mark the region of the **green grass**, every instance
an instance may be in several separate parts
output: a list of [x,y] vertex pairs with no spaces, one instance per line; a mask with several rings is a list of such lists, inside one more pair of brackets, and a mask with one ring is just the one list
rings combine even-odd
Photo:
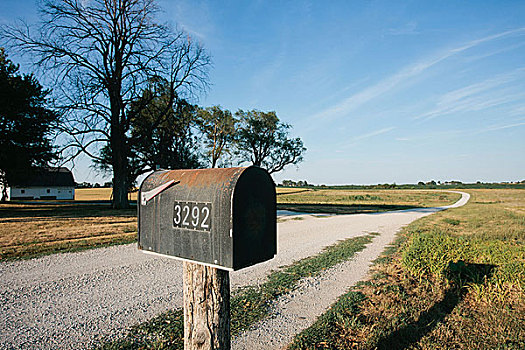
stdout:
[[[293,290],[301,278],[317,275],[325,270],[351,258],[358,252],[364,249],[377,233],[370,234],[344,240],[327,247],[320,253],[314,256],[302,259],[271,273],[263,284],[259,286],[250,286],[239,289],[231,297],[231,329],[232,335],[238,334],[269,315],[270,305],[276,298]],[[134,326],[124,338],[103,345],[102,349],[183,349],[183,317],[182,310],[172,310],[144,323]]]
[[412,223],[399,234],[396,241],[383,256],[376,261],[373,277],[359,284],[343,297],[311,327],[297,335],[290,349],[403,349],[407,348],[428,349],[524,349],[525,343],[525,190],[470,190],[471,200],[466,206],[437,213]]

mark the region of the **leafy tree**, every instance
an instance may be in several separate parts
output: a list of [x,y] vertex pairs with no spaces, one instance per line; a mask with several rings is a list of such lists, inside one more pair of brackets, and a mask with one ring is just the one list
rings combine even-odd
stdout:
[[[100,163],[109,159],[113,178],[113,208],[124,208],[129,206],[127,191],[132,177],[130,159],[134,140],[130,138],[132,123],[141,113],[139,105],[131,105],[137,100],[153,78],[161,77],[168,82],[170,101],[174,101],[184,95],[189,96],[207,87],[207,74],[210,60],[203,48],[182,31],[176,31],[156,21],[157,7],[154,0],[47,0],[42,3],[41,12],[42,22],[36,33],[28,26],[4,27],[1,34],[13,47],[35,55],[37,64],[56,81],[58,102],[64,117],[63,131],[71,137],[64,151],[72,158],[83,152]],[[161,121],[166,111],[155,116]]]
[[[150,83],[149,87],[144,90],[140,98],[131,104],[132,113],[130,142],[131,146],[130,152],[127,156],[130,169],[128,183],[130,187],[134,186],[137,177],[141,175],[159,168],[165,169],[198,168],[202,166],[197,140],[193,132],[196,125],[196,113],[197,107],[178,97],[171,99],[169,84],[165,79],[154,79]],[[103,161],[96,161],[97,166],[104,171],[110,171],[112,153],[107,145],[101,153]]]
[[212,168],[215,168],[219,160],[224,153],[229,151],[229,147],[233,142],[235,134],[235,127],[237,123],[236,119],[229,110],[222,110],[220,106],[213,106],[205,109],[199,108],[198,112],[197,112],[199,128],[205,139],[205,144]]
[[270,173],[281,171],[286,166],[290,164],[297,164],[303,160],[302,154],[306,151],[301,138],[289,138],[288,135],[291,125],[280,122],[275,112],[264,112],[255,110],[249,111],[239,110],[236,114],[240,121],[240,126],[237,131],[236,136],[236,147],[241,160],[250,162],[254,165],[260,166],[266,169]]
[[1,201],[5,200],[7,196],[7,186],[15,180],[23,178],[31,173],[36,168],[45,166],[51,161],[57,158],[55,151],[52,145],[53,130],[59,118],[58,114],[46,107],[49,91],[44,89],[32,74],[26,75],[20,75],[18,66],[8,59],[3,48],[0,48],[0,171],[0,183],[3,187]]

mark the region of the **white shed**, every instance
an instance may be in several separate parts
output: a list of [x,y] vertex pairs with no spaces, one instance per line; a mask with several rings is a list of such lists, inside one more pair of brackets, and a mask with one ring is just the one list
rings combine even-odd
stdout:
[[8,196],[8,200],[28,200],[32,199],[63,200],[74,200],[75,186],[73,175],[68,168],[60,167],[58,168],[47,168],[38,172],[33,175],[12,184],[7,190]]

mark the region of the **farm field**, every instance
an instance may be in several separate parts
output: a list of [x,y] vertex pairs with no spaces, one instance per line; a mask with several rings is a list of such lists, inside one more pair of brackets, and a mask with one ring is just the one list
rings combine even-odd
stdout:
[[113,210],[102,204],[82,205],[71,202],[67,204],[0,204],[0,260],[32,257],[65,251],[72,251],[115,244],[131,243],[136,240],[136,209],[120,210]]
[[441,191],[417,190],[368,190],[314,189],[302,189],[278,188],[277,197],[278,209],[283,209],[304,212],[318,212],[342,214],[347,214],[373,212],[381,212],[395,210],[441,206],[451,204],[457,201],[462,196],[456,193]]
[[[110,201],[112,194],[112,188],[81,188],[75,190],[75,201]],[[309,191],[308,189],[294,188],[286,188],[278,187],[277,192],[278,194],[282,193],[286,194],[291,193],[298,193],[302,192]],[[130,193],[128,198],[132,201],[137,201],[138,190]]]
[[[110,201],[112,194],[112,188],[84,188],[80,189],[75,189],[75,201]],[[128,198],[132,201],[137,201],[137,192],[130,193]]]
[[429,349],[445,348],[464,349],[524,349],[525,343],[525,190],[466,190],[472,198],[466,206],[437,213],[414,222],[408,226],[399,234],[396,242],[376,263],[370,279],[361,283],[345,295],[312,326],[298,335],[289,349],[310,349],[319,348],[342,349],[399,349],[406,348]]
[[[0,204],[0,260],[37,257],[41,255],[67,251],[71,251],[116,244],[130,243],[136,240],[137,225],[135,208],[127,210],[112,210],[105,204],[96,202],[110,199],[111,193],[110,188],[100,188],[96,189],[77,189],[75,195],[77,201],[93,201],[93,204],[69,202],[46,204],[37,202]],[[460,198],[459,194],[446,192],[405,190],[395,191],[310,190],[289,188],[278,188],[278,207],[299,211],[343,213],[374,212],[421,207],[430,207],[451,204]],[[131,199],[136,200],[137,192],[131,194]]]

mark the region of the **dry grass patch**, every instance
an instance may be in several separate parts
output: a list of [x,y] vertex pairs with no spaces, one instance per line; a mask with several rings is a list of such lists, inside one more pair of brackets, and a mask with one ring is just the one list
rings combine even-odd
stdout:
[[[56,202],[56,204],[47,204],[36,201],[23,204],[0,204],[0,260],[35,257],[44,254],[103,246],[110,244],[128,243],[136,240],[136,209],[122,210],[111,210],[108,204],[97,203],[97,201],[110,201],[112,188],[93,188],[91,189],[77,189],[75,195],[77,201],[92,202],[88,205],[74,202]],[[373,191],[326,190],[291,188],[278,188],[278,203],[300,203],[296,205],[311,205],[310,211],[319,212],[348,213],[382,211],[411,208],[422,205],[429,206],[448,204],[458,199],[460,195],[442,192],[416,191]],[[131,201],[136,201],[137,191],[130,194]],[[298,207],[295,211],[306,211],[304,207]],[[403,205],[411,202],[409,206]]]
[[0,204],[0,259],[28,258],[60,251],[102,246],[110,244],[133,242],[136,238],[136,209],[122,210],[113,210],[103,205],[57,204],[53,205],[39,204]]
[[[112,188],[85,188],[81,189],[75,189],[75,200],[82,201],[110,201],[112,197]],[[129,193],[128,197],[130,201],[137,201],[137,191],[133,192]]]
[[310,189],[299,192],[293,192],[283,193],[277,196],[278,209],[312,213],[322,213],[345,214],[383,212],[395,210],[401,210],[448,205],[457,201],[461,196],[460,194],[441,191],[415,190],[351,190],[329,189]]
[[317,189],[313,190],[307,190],[297,193],[292,193],[282,196],[278,196],[278,203],[328,204],[335,205],[392,205],[418,207],[432,207],[452,204],[458,200],[461,196],[460,194],[441,191],[409,190],[349,190],[327,189]]

